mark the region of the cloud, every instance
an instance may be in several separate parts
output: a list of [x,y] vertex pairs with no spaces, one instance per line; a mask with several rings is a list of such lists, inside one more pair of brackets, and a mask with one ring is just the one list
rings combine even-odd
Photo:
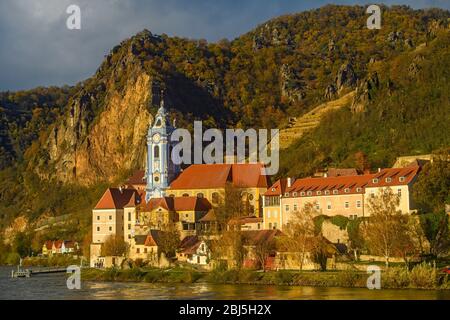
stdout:
[[[110,49],[126,38],[146,28],[157,34],[165,33],[171,35],[193,38],[204,38],[210,41],[216,41],[222,38],[234,38],[273,17],[287,13],[296,12],[328,4],[330,0],[218,0],[212,1],[198,0],[29,0],[1,0],[0,8],[0,91],[24,89],[40,86],[74,84],[92,75]],[[67,7],[72,4],[80,5],[82,15],[82,30],[77,31],[66,29]],[[386,0],[386,4],[402,3],[417,7],[438,7],[450,9],[450,0],[432,0],[400,1]],[[333,2],[337,4],[366,4],[374,1],[342,0]]]

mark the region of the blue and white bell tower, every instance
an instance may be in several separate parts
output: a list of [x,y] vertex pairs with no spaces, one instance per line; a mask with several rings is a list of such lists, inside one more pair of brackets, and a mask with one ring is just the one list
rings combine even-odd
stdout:
[[146,176],[147,180],[146,195],[146,199],[147,203],[151,198],[158,198],[166,196],[166,191],[170,185],[171,182],[176,178],[180,171],[180,167],[172,163],[171,156],[173,145],[170,138],[172,133],[176,128],[170,124],[169,117],[164,105],[163,93],[162,92],[160,107],[155,117],[153,125],[150,125],[147,136],[147,161]]

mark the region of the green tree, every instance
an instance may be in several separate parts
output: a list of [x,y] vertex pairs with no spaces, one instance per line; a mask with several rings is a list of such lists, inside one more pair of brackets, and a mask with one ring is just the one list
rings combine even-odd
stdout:
[[31,246],[31,239],[29,235],[27,233],[23,232],[18,232],[20,233],[17,233],[14,239],[13,245],[13,249],[19,256],[23,258],[28,256],[30,255],[32,251]]
[[445,210],[445,205],[448,201],[450,197],[450,149],[446,149],[433,156],[433,161],[424,166],[416,182],[413,187],[413,197],[417,204],[421,209],[421,211],[425,213],[434,212],[439,212]]

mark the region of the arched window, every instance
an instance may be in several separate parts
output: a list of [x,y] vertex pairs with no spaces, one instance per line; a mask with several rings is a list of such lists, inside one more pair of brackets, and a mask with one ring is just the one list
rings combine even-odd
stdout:
[[161,119],[159,118],[158,118],[156,123],[155,126],[156,127],[161,127],[162,123]]
[[189,194],[186,193],[181,196],[185,197],[189,197]]
[[197,198],[204,198],[204,194],[202,193],[198,193],[197,196]]
[[155,146],[154,149],[154,158],[159,158],[160,156],[160,148],[159,146]]

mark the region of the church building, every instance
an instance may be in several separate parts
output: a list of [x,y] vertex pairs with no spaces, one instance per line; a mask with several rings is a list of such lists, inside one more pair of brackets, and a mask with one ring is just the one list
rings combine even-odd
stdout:
[[[144,236],[153,230],[161,230],[166,223],[171,223],[179,229],[181,237],[198,235],[200,231],[200,220],[209,212],[222,203],[226,201],[226,189],[230,186],[240,191],[242,196],[242,201],[249,204],[249,216],[262,216],[262,196],[269,186],[268,176],[262,175],[264,164],[194,164],[183,170],[173,162],[171,156],[174,145],[171,140],[171,135],[175,129],[175,124],[170,122],[169,116],[162,100],[153,124],[149,128],[147,134],[147,153],[145,170],[137,170],[126,183],[124,187],[108,189],[93,210],[93,242],[91,246],[91,264],[95,264],[101,257],[101,247],[108,237],[115,235],[122,237],[132,247],[140,252],[129,252],[130,256],[142,254],[145,248],[141,248],[146,242],[136,244],[136,237]],[[150,247],[149,252],[156,249]]]

